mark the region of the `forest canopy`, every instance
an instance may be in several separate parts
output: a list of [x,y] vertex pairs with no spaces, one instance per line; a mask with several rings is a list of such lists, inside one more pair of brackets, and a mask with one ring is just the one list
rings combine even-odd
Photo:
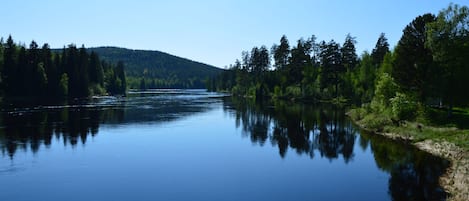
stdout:
[[314,35],[305,39],[301,38],[291,44],[285,35],[280,38],[280,44],[275,44],[269,49],[265,46],[255,47],[250,51],[242,52],[240,60],[236,60],[229,70],[217,77],[213,77],[207,86],[210,90],[223,91],[229,91],[236,95],[251,97],[258,99],[268,98],[279,99],[305,99],[319,101],[345,102],[356,105],[371,105],[374,111],[379,113],[390,112],[394,118],[405,119],[414,117],[418,108],[446,106],[451,113],[453,106],[465,107],[469,105],[469,94],[466,89],[469,84],[469,7],[450,4],[448,8],[442,10],[436,15],[429,13],[417,17],[404,28],[402,36],[395,48],[391,48],[384,33],[379,36],[375,46],[370,53],[365,51],[358,57],[355,46],[357,41],[351,34],[347,35],[341,44],[335,40],[323,41],[318,41]]
[[113,63],[119,61],[123,61],[126,65],[127,86],[131,89],[139,89],[143,90],[147,89],[166,88],[205,88],[205,82],[209,77],[217,75],[223,71],[222,69],[198,62],[168,54],[160,51],[136,50],[114,47],[100,47],[96,48],[88,48],[89,52],[97,52],[103,60]]
[[0,38],[0,94],[6,98],[24,97],[47,98],[79,98],[88,97],[94,95],[102,95],[106,94],[113,95],[125,94],[126,88],[126,78],[124,70],[124,64],[121,62],[114,64],[103,61],[99,57],[95,52],[88,53],[84,46],[78,48],[73,44],[69,45],[60,51],[51,51],[49,45],[45,44],[40,48],[38,44],[33,40],[28,47],[14,42],[10,35],[5,42]]

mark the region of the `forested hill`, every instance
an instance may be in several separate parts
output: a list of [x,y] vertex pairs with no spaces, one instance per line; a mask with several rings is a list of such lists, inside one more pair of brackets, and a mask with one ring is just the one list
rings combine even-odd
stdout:
[[135,50],[113,47],[99,47],[97,48],[88,48],[88,50],[96,52],[102,59],[112,63],[116,63],[120,61],[124,62],[126,66],[126,72],[129,88],[205,88],[205,82],[208,78],[216,75],[222,72],[223,70],[219,68],[198,62],[193,61],[158,51]]

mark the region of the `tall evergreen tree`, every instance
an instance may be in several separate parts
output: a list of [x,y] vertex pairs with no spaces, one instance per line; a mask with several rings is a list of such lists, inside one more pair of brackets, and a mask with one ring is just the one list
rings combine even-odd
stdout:
[[312,65],[311,56],[310,56],[312,49],[312,41],[310,40],[305,40],[301,39],[297,41],[297,45],[291,49],[291,55],[289,59],[289,63],[287,72],[288,78],[289,78],[287,83],[290,85],[300,84],[303,79],[303,72],[306,67]]
[[389,48],[389,44],[386,38],[384,33],[381,33],[378,39],[374,49],[372,51],[371,55],[373,59],[373,64],[377,67],[379,67],[381,64],[383,60],[385,55],[390,52]]
[[348,33],[343,44],[342,48],[340,49],[342,58],[341,57],[342,63],[347,70],[353,70],[357,64],[358,62],[358,57],[356,53],[356,49],[355,47],[356,41],[354,37],[353,37],[349,34]]
[[43,61],[47,80],[47,83],[43,93],[45,95],[53,97],[57,97],[57,96],[56,92],[59,85],[58,79],[59,81],[58,67],[54,61],[54,57],[57,57],[57,54],[52,54],[49,44],[46,43],[42,45],[41,52],[41,60]]
[[68,95],[73,98],[77,98],[80,97],[79,91],[80,85],[80,66],[78,62],[79,60],[79,55],[78,50],[74,44],[70,44],[66,50],[66,60],[64,63],[65,70],[68,77]]
[[32,87],[31,84],[31,80],[32,78],[31,73],[28,68],[28,58],[26,48],[23,46],[21,46],[18,55],[18,60],[17,64],[12,71],[11,77],[12,81],[11,80],[12,85],[8,87],[9,91],[10,91],[9,95],[14,96],[19,96],[22,94],[30,95],[29,94],[31,91],[30,87]]
[[90,55],[89,68],[89,72],[90,82],[93,83],[101,85],[103,84],[104,74],[103,67],[102,69],[101,63],[97,54],[93,51],[92,51]]
[[276,69],[277,70],[282,71],[286,68],[288,63],[288,59],[290,55],[290,48],[288,40],[286,36],[284,35],[283,35],[280,40],[280,44],[278,45],[274,45],[272,48],[271,54],[273,55],[274,62],[274,66]]
[[119,61],[116,68],[116,73],[117,79],[121,80],[120,81],[120,85],[117,86],[117,93],[120,94],[125,94],[127,86],[125,72],[124,67],[124,63],[121,61]]
[[87,53],[86,49],[82,44],[82,46],[79,50],[79,58],[78,63],[79,69],[79,73],[78,78],[79,76],[78,95],[80,97],[87,97],[89,94],[90,79],[89,72],[89,56]]
[[270,63],[269,52],[265,46],[261,46],[260,48],[256,47],[252,49],[250,58],[251,70],[252,71],[254,75],[256,80],[259,82],[263,81],[264,73],[268,70]]
[[[39,45],[34,41],[32,41],[27,52],[27,60],[28,64],[23,68],[27,68],[18,76],[24,76],[24,78],[26,89],[25,93],[31,96],[38,96],[42,94],[43,90],[42,88],[45,83],[41,83],[42,80],[43,82],[43,76],[44,76],[42,72],[39,72],[44,70],[44,68],[43,63],[40,67],[39,65],[40,61],[40,54]],[[41,68],[43,69],[38,69]]]
[[320,56],[321,60],[321,78],[320,82],[321,86],[321,90],[329,86],[335,86],[336,97],[338,97],[338,87],[341,81],[340,76],[341,73],[345,72],[345,69],[341,61],[342,56],[340,50],[340,45],[333,40],[329,41],[331,42],[326,43],[323,41],[321,45],[321,52]]
[[3,71],[1,75],[2,77],[2,88],[3,88],[6,95],[7,95],[11,94],[11,90],[15,83],[14,84],[14,79],[17,66],[16,61],[17,63],[17,48],[10,34],[10,36],[7,39],[4,49],[3,56]]
[[398,84],[405,90],[415,92],[422,101],[424,100],[426,96],[434,90],[435,83],[438,79],[432,77],[440,73],[436,71],[433,61],[433,58],[431,50],[424,46],[427,40],[426,31],[428,28],[428,24],[434,22],[437,18],[431,14],[425,14],[414,19],[410,24],[406,26],[395,50],[395,57],[392,74]]
[[0,40],[0,96],[3,95],[4,92],[2,86],[3,82],[2,78],[3,78],[2,74],[4,67],[4,57],[3,59],[4,53],[4,44],[3,37],[1,37]]

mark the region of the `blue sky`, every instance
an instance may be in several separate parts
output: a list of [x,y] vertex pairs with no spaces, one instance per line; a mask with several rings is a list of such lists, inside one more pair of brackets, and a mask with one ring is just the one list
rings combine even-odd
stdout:
[[374,46],[380,33],[384,31],[392,47],[396,44],[402,33],[402,29],[416,17],[425,13],[436,13],[453,2],[462,5],[469,5],[469,0],[446,1],[442,0],[312,0],[178,0],[151,1],[137,0],[128,1],[114,0],[13,0],[0,2],[0,18],[1,22],[0,35],[5,39],[10,33],[15,41],[27,44],[34,40],[40,44],[48,43],[55,49],[71,43],[88,47],[107,46],[116,46],[134,49],[158,50],[205,63],[221,67],[231,64],[238,58],[243,50],[249,50],[255,46],[265,45],[270,48],[274,43],[278,43],[281,36],[285,34],[293,46],[300,37],[307,38],[314,34],[320,40],[334,40],[342,43],[348,32],[357,39],[358,54],[366,50],[370,51]]

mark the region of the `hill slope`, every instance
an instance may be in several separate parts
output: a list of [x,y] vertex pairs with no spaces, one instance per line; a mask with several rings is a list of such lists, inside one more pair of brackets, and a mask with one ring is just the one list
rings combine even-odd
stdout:
[[125,65],[125,69],[128,80],[128,85],[132,88],[139,88],[143,77],[145,80],[145,84],[147,88],[205,88],[205,80],[210,77],[222,72],[223,70],[219,68],[198,62],[193,61],[158,51],[136,50],[132,50],[123,48],[111,47],[99,47],[97,48],[88,48],[88,50],[96,52],[100,57],[102,59],[108,62],[115,63],[119,61],[123,61]]

